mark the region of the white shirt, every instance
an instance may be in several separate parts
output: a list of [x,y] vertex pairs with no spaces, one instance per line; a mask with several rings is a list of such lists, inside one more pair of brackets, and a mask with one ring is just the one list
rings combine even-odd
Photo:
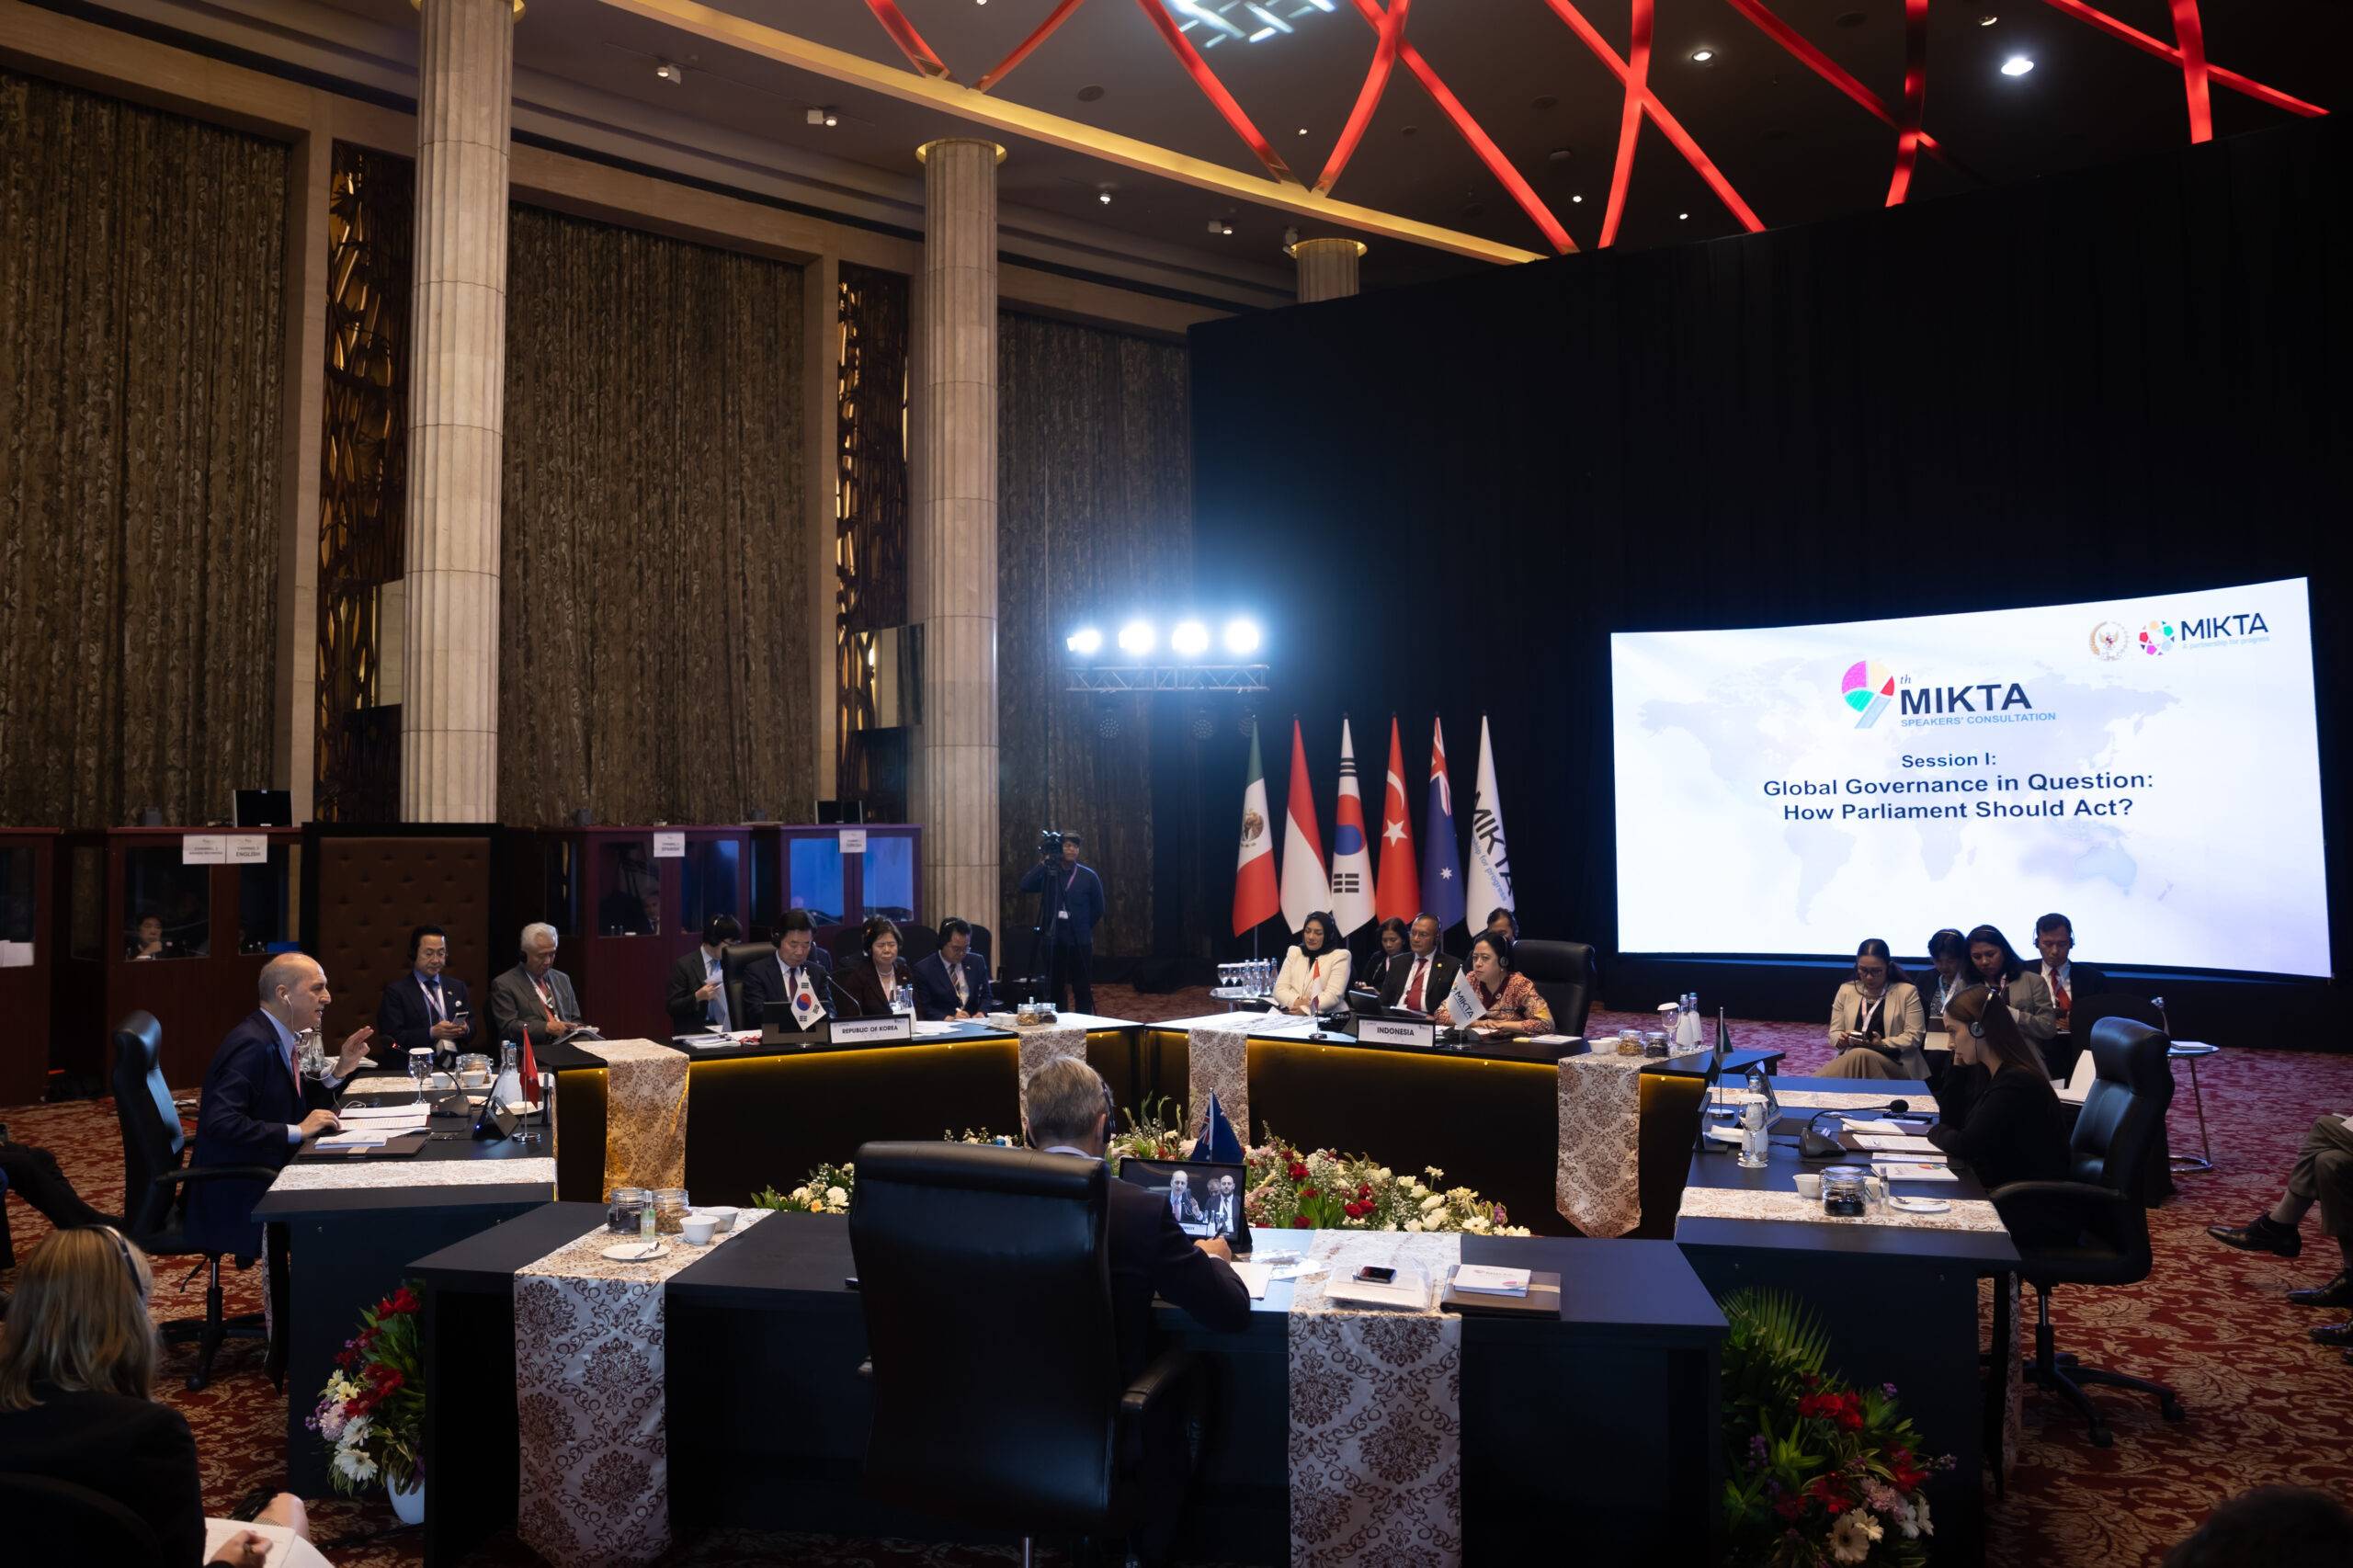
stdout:
[[[297,1055],[299,1038],[274,1014],[264,1008],[264,1014],[271,1023],[278,1036],[281,1051],[281,1058],[299,1083],[300,1072]],[[285,1124],[290,1145],[301,1145],[305,1136],[299,1124]],[[330,1074],[321,1081],[331,1090],[339,1086],[343,1080]]]

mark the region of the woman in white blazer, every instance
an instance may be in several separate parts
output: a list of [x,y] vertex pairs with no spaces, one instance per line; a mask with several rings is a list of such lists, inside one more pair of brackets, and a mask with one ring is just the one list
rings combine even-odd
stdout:
[[1824,1076],[1927,1079],[1928,1068],[1922,1047],[1926,1033],[1925,1009],[1917,988],[1906,979],[1883,939],[1869,938],[1859,946],[1853,976],[1841,985],[1834,1000],[1828,1030],[1829,1044],[1841,1053],[1823,1071]]
[[1337,939],[1331,915],[1319,911],[1305,917],[1298,943],[1290,949],[1274,987],[1275,1005],[1279,1010],[1298,1014],[1332,1012],[1343,1005],[1351,970],[1351,955]]

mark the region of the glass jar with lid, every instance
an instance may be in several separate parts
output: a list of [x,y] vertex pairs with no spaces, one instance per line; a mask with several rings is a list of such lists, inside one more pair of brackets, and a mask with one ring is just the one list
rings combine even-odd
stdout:
[[1822,1203],[1825,1214],[1845,1217],[1861,1217],[1866,1211],[1867,1183],[1871,1173],[1866,1167],[1847,1165],[1827,1166],[1822,1173]]
[[678,1234],[690,1208],[688,1190],[682,1187],[655,1189],[651,1196],[655,1210],[657,1232],[664,1234]]
[[654,1194],[645,1188],[631,1187],[618,1187],[612,1189],[608,1201],[608,1223],[609,1231],[624,1234],[636,1234],[640,1228],[642,1211],[654,1202]]

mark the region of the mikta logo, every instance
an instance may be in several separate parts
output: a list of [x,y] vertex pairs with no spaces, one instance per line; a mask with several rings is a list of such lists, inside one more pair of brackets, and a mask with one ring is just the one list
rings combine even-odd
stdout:
[[2159,619],[2149,621],[2139,633],[2139,643],[2143,653],[2153,656],[2161,656],[2173,647],[2177,635],[2176,625],[2168,619]]
[[1872,728],[1895,695],[1896,679],[1884,665],[1874,661],[1859,660],[1847,670],[1841,684],[1842,699],[1858,716],[1855,729]]

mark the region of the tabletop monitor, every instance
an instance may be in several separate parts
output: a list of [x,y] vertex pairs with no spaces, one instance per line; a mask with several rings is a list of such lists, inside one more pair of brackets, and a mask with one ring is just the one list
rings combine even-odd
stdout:
[[1119,1178],[1145,1188],[1169,1205],[1186,1233],[1198,1239],[1223,1238],[1238,1256],[1250,1252],[1250,1231],[1244,1214],[1244,1200],[1248,1186],[1245,1167],[1240,1164],[1154,1161],[1129,1158],[1120,1161]]

